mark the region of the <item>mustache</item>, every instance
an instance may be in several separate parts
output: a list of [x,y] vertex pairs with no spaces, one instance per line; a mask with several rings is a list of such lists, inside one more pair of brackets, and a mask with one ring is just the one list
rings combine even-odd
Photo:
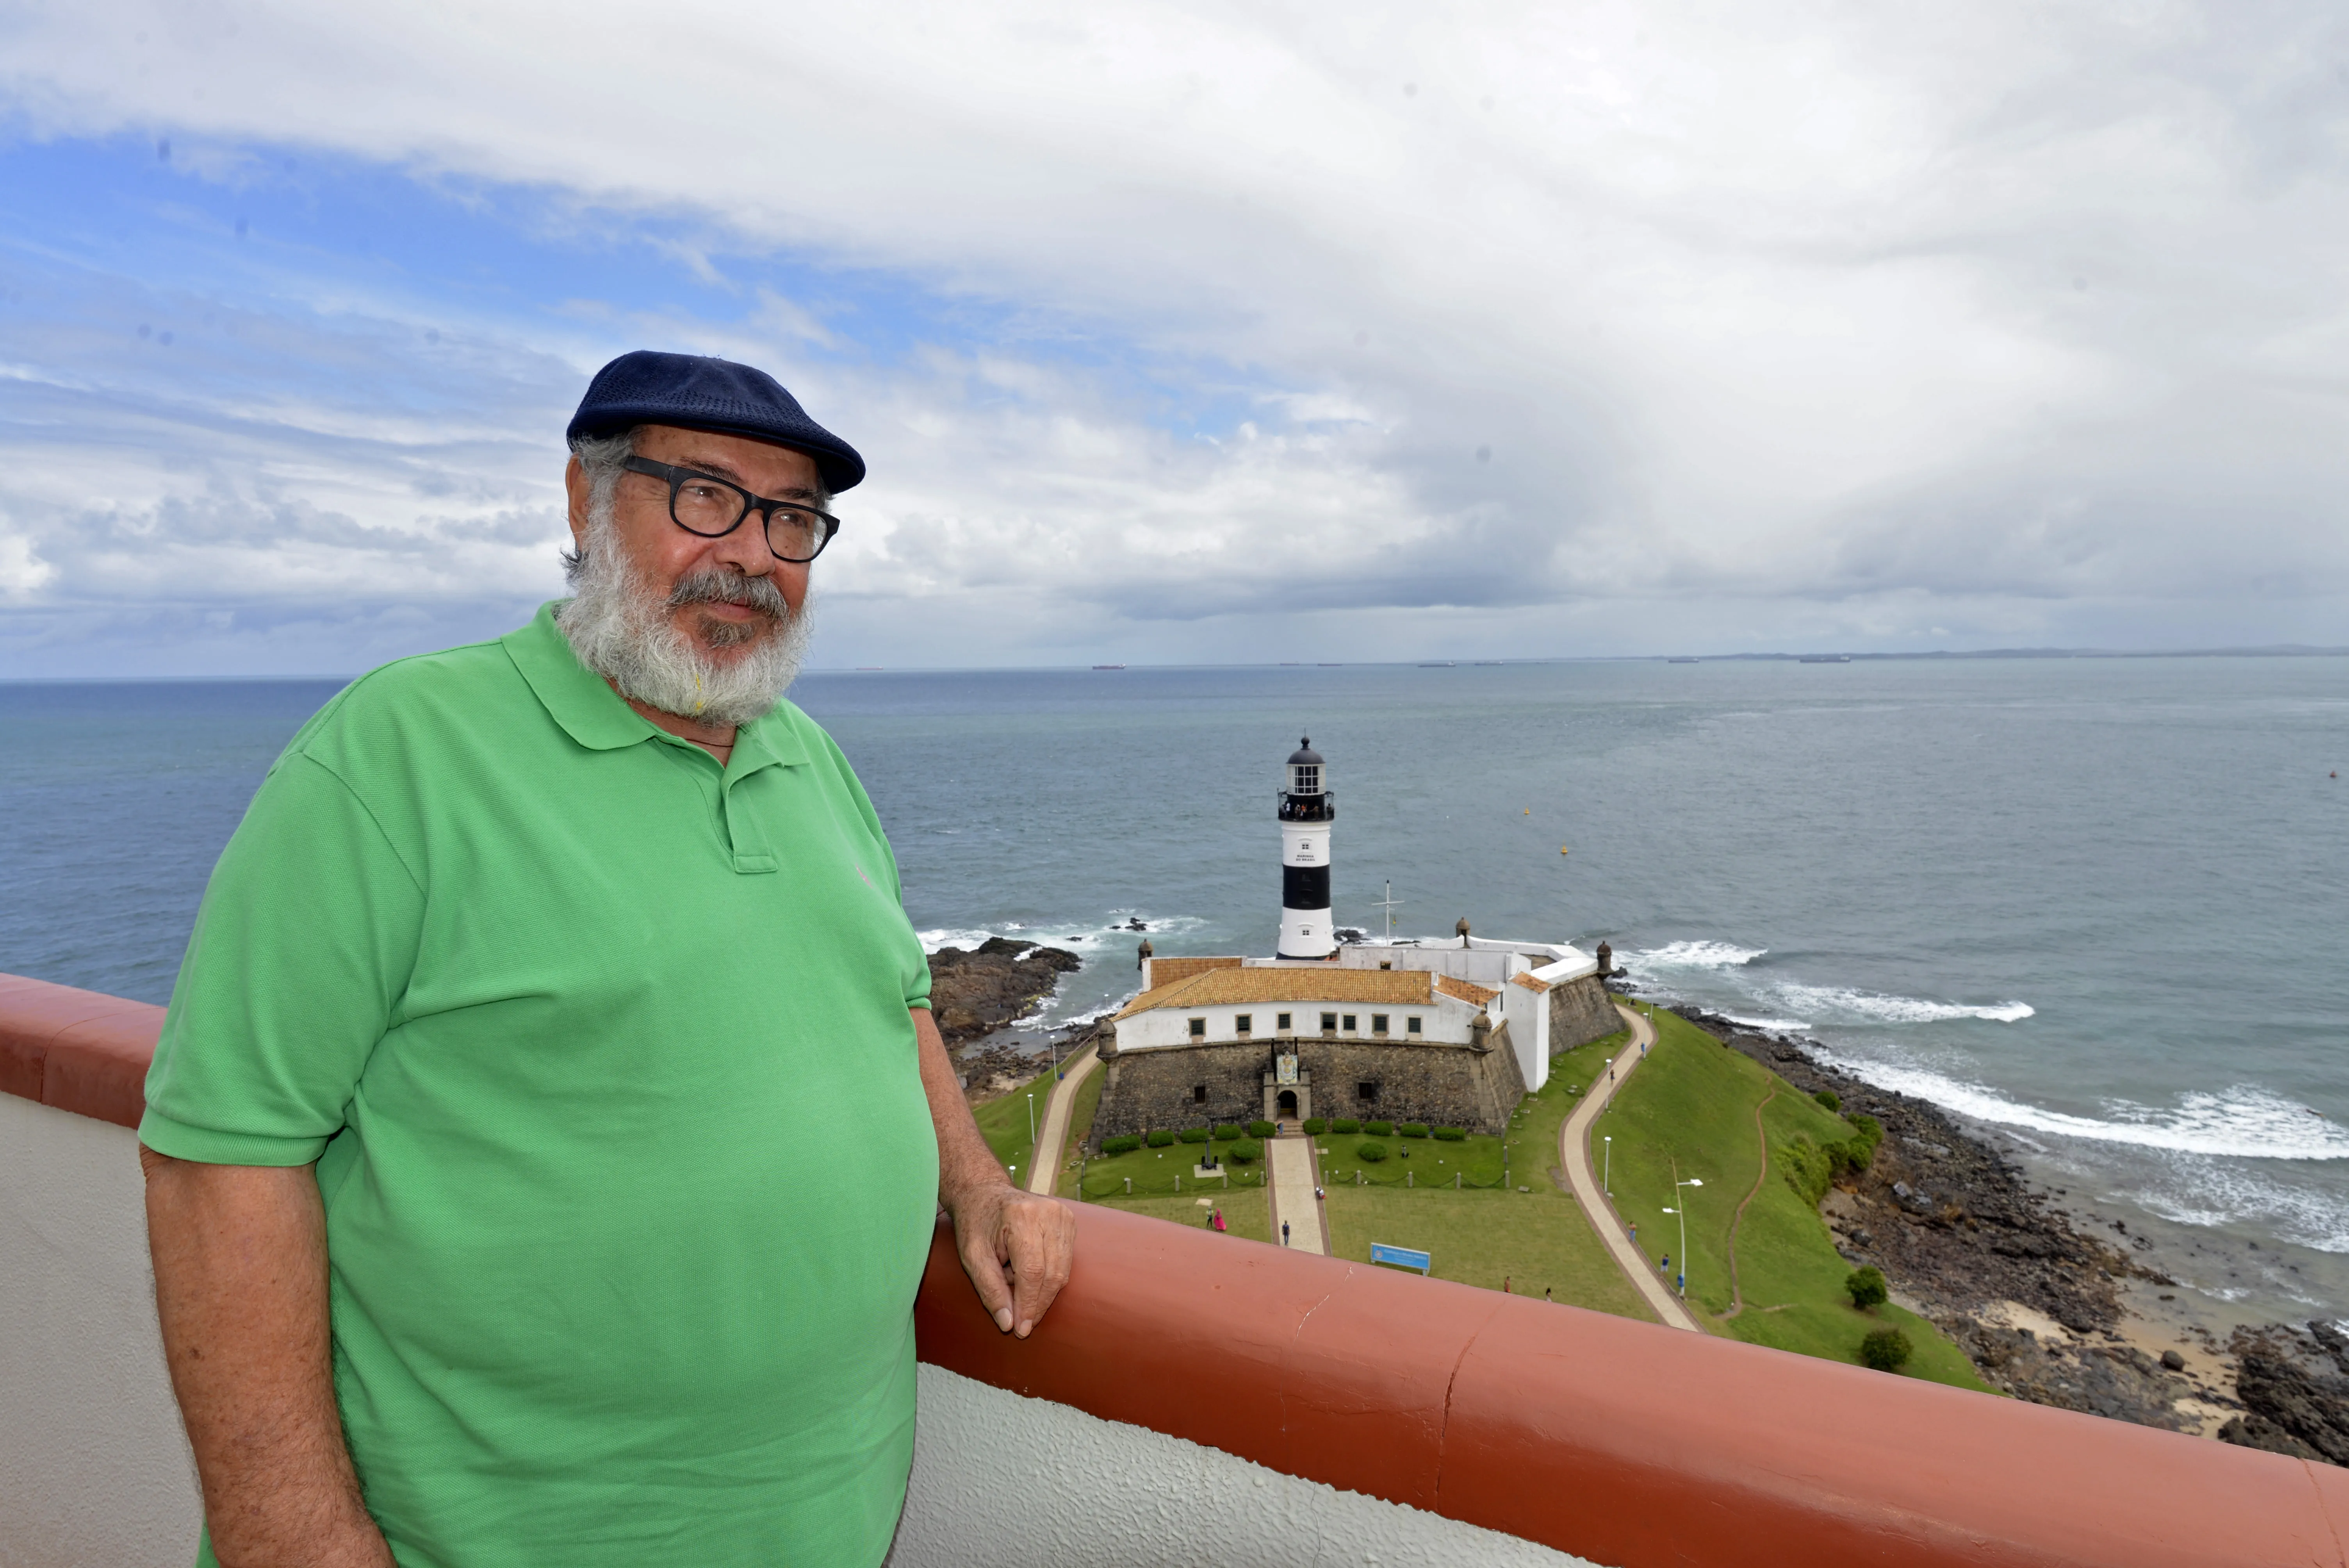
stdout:
[[712,569],[691,573],[678,580],[667,600],[669,607],[678,608],[698,603],[722,603],[756,609],[777,620],[787,619],[791,613],[786,600],[769,576],[751,577],[738,572]]

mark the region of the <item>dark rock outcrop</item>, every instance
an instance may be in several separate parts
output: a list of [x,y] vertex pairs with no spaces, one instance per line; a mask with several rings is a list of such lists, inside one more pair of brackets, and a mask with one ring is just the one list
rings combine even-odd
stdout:
[[[2349,1464],[2349,1343],[2333,1325],[2318,1320],[2302,1330],[2282,1325],[2238,1330],[2230,1343],[2239,1358],[2237,1392],[2248,1414],[2221,1431],[2222,1439],[2281,1452],[2300,1452],[2337,1464]],[[2299,1448],[2280,1446],[2286,1438]]]
[[993,936],[973,951],[946,946],[931,955],[931,1005],[935,1017],[950,1051],[997,1031],[1022,1016],[1057,986],[1061,975],[1081,967],[1081,957],[1066,950]]

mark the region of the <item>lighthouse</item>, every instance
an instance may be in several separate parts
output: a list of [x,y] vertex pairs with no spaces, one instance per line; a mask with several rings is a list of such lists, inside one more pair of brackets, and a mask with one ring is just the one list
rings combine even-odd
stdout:
[[1330,895],[1330,843],[1335,801],[1327,788],[1324,758],[1311,748],[1309,736],[1288,759],[1277,812],[1282,834],[1283,900],[1277,956],[1285,959],[1324,959],[1335,953]]

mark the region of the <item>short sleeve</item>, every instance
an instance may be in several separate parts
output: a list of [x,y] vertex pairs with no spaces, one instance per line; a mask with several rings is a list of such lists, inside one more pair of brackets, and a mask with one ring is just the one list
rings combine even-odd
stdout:
[[284,757],[267,778],[216,866],[204,894],[147,1081],[147,1109],[138,1133],[142,1143],[167,1156],[207,1163],[288,1166],[311,1162],[342,1127],[360,1074],[389,1026],[417,952],[423,901],[419,883],[363,802],[331,769],[298,752]]

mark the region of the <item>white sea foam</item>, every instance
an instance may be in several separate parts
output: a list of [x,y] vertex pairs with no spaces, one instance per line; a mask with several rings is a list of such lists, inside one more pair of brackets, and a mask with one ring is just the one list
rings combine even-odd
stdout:
[[1768,1031],[1805,1029],[1810,1026],[1806,1020],[1788,1018],[1753,1017],[1732,1014],[1722,1014],[1731,1021],[1747,1028]]
[[976,948],[995,934],[985,930],[959,930],[946,927],[916,932],[926,953],[935,953],[945,947],[951,946],[967,950]]
[[1707,941],[1677,941],[1657,949],[1644,950],[1624,956],[1625,966],[1639,969],[1671,968],[1676,969],[1705,968],[1715,969],[1742,966],[1764,954],[1767,949],[1745,949],[1725,943]]
[[[1143,912],[1119,910],[1110,912],[1105,922],[1085,919],[1040,923],[1009,922],[992,929],[934,928],[916,932],[926,952],[934,953],[944,946],[975,948],[995,935],[1046,944],[1088,943],[1129,935],[1136,938],[1186,934],[1207,924],[1204,918],[1186,916],[1153,917]],[[1136,917],[1144,920],[1145,931],[1133,932],[1126,922]]]
[[1822,1050],[1822,1058],[1878,1087],[1920,1098],[1980,1121],[2024,1129],[2052,1136],[2191,1154],[2245,1159],[2328,1161],[2349,1159],[2349,1130],[2282,1097],[2251,1085],[2236,1086],[2220,1093],[2189,1092],[2168,1109],[2109,1101],[2106,1119],[2085,1117],[2020,1103],[1992,1088],[1961,1081],[1924,1068],[1847,1057]]
[[1980,1006],[1870,993],[1848,987],[1817,986],[1789,981],[1765,987],[1762,997],[1810,1018],[1872,1023],[1913,1024],[1973,1018],[2011,1024],[2034,1016],[2035,1008],[2019,1000]]

